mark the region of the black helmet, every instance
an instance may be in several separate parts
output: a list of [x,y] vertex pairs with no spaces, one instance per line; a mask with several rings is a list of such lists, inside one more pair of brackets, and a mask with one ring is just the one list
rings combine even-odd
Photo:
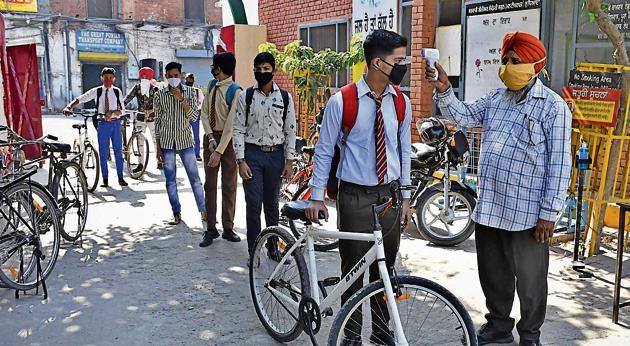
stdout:
[[433,117],[429,117],[431,118],[422,119],[417,122],[416,125],[422,143],[433,146],[439,144],[447,139],[447,131],[445,126],[443,122]]

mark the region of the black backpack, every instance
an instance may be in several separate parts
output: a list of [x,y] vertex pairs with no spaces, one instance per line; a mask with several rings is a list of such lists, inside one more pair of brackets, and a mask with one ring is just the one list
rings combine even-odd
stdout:
[[[245,125],[246,129],[248,125],[248,121],[250,114],[251,105],[253,101],[254,92],[254,88],[251,87],[246,90],[246,104]],[[283,100],[284,109],[283,114],[283,125],[287,117],[289,102],[289,95],[287,91],[283,89],[279,89]]]

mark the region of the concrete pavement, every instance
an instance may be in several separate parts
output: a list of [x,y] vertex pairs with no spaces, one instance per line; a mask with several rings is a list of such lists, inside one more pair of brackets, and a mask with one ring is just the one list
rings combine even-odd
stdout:
[[[185,173],[180,169],[178,186],[183,207],[184,224],[174,227],[165,224],[171,215],[161,172],[155,168],[155,159],[151,157],[150,167],[144,181],[128,180],[130,186],[122,189],[110,178],[111,188],[100,188],[90,197],[89,216],[82,248],[64,243],[56,266],[48,281],[50,298],[43,302],[40,297],[27,296],[15,301],[12,290],[0,289],[0,345],[275,345],[256,317],[250,296],[246,263],[246,243],[229,243],[220,239],[207,249],[198,248],[203,229]],[[574,281],[568,269],[572,256],[557,248],[552,252],[549,279],[549,306],[542,339],[543,343],[557,345],[595,345],[628,344],[630,329],[612,324],[612,255],[603,255],[590,260],[588,268],[595,272],[596,279]],[[468,309],[477,327],[483,323],[484,301],[477,275],[474,238],[454,248],[433,247],[412,232],[404,236],[400,250],[399,272],[422,276],[437,281],[455,294]],[[56,135],[69,142],[75,134],[69,125],[78,119],[44,116],[44,131]],[[338,254],[330,251],[317,257],[323,276],[332,276],[339,267]],[[245,229],[245,212],[243,194],[239,187],[237,205],[236,230],[244,239]],[[326,320],[318,338],[322,345],[327,337],[330,320]],[[630,281],[626,273],[622,295],[630,300]],[[624,324],[630,324],[630,308],[622,312]],[[308,340],[303,335],[294,345],[308,345]],[[513,317],[518,318],[518,301],[514,306]]]

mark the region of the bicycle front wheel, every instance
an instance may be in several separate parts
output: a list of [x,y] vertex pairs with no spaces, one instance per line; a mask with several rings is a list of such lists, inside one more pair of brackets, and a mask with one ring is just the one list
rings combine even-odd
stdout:
[[87,183],[80,167],[76,162],[65,162],[59,170],[55,173],[51,190],[52,195],[57,201],[61,216],[61,236],[66,240],[72,242],[76,241],[82,233],[85,227],[88,211],[88,198]]
[[[396,303],[398,309],[403,331],[409,345],[477,345],[477,341],[472,320],[462,304],[454,295],[437,283],[420,277],[400,276],[396,279],[392,278]],[[328,345],[340,345],[347,339],[355,339],[360,338],[365,344],[369,341],[373,344],[388,344],[385,335],[393,336],[393,323],[389,318],[383,281],[379,280],[370,284],[359,291],[343,306],[333,322],[329,338]]]
[[140,179],[143,175],[147,167],[149,158],[149,143],[142,133],[136,132],[132,136],[127,144],[126,151],[126,159],[125,157],[127,171],[130,177],[134,179]]
[[274,277],[270,277],[278,265],[279,260],[294,245],[294,238],[284,229],[277,227],[268,227],[257,237],[254,251],[250,257],[250,284],[251,294],[257,315],[265,328],[274,339],[281,342],[288,342],[296,339],[301,333],[303,329],[298,320],[298,306],[303,297],[310,297],[310,288],[308,270],[304,258],[299,250],[294,251],[288,261],[284,263]]
[[100,160],[98,152],[91,144],[86,145],[83,153],[81,157],[81,167],[85,176],[89,193],[90,192],[94,192],[97,188],[100,176]]
[[29,290],[34,288],[40,283],[37,271],[37,259],[35,255],[38,248],[41,252],[40,262],[43,278],[47,278],[52,271],[56,262],[59,250],[60,240],[60,227],[56,204],[49,194],[41,185],[34,183],[22,183],[5,190],[0,205],[0,255],[0,281],[10,288],[20,290]]

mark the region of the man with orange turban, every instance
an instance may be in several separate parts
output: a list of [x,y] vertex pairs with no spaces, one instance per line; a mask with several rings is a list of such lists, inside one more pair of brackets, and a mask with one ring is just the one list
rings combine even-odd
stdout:
[[[138,105],[138,111],[145,113],[137,115],[136,129],[141,131],[141,136],[144,136],[145,129],[148,127],[155,145],[155,128],[153,104],[154,95],[158,90],[154,76],[154,70],[149,67],[144,67],[139,70],[140,83],[134,86],[127,95],[124,101],[125,107],[135,98]],[[145,156],[144,141],[139,140],[140,164],[134,168],[134,172],[140,172],[147,168],[141,163],[145,162]],[[162,169],[163,162],[158,162],[158,169]]]
[[479,344],[514,342],[512,332],[515,321],[510,316],[516,289],[520,300],[521,318],[516,327],[520,337],[520,345],[540,345],[540,330],[545,318],[547,299],[547,279],[549,260],[549,240],[553,234],[554,224],[562,210],[570,180],[571,166],[571,114],[563,99],[543,84],[538,78],[547,63],[546,49],[541,41],[526,32],[507,33],[504,39],[501,52],[501,63],[498,73],[506,88],[500,88],[473,102],[462,102],[454,94],[444,70],[438,63],[435,69],[427,67],[426,77],[437,91],[434,98],[442,113],[464,127],[479,127],[483,129],[478,178],[479,198],[472,217],[477,226],[475,236],[480,283],[486,299],[487,322],[478,332]]

